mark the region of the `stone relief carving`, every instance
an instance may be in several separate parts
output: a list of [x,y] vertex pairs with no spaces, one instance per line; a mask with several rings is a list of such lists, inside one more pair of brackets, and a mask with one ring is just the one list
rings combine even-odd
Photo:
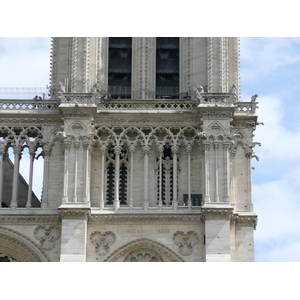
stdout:
[[47,226],[41,225],[43,226],[37,226],[34,230],[34,237],[38,240],[40,241],[40,245],[42,249],[47,250],[51,250],[55,245],[55,241],[59,239],[61,235],[61,227],[54,225]]
[[115,233],[111,231],[107,231],[103,232],[99,231],[95,231],[91,233],[90,238],[90,239],[92,243],[95,247],[95,250],[98,255],[104,255],[108,254],[110,250],[110,246],[115,243],[116,237]]
[[199,240],[199,236],[197,232],[193,231],[189,231],[185,232],[181,231],[176,231],[173,235],[173,242],[179,247],[179,251],[182,255],[186,256],[190,255],[193,251],[193,246],[197,244]]
[[163,262],[163,260],[161,256],[155,251],[151,249],[143,248],[139,249],[138,249],[131,252],[125,257],[124,262]]

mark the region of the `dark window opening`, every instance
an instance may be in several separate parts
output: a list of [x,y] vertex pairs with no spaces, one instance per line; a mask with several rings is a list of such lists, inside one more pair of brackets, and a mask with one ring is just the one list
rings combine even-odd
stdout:
[[[192,206],[201,206],[202,202],[202,194],[191,194],[191,198]],[[183,197],[185,206],[189,205],[188,204],[188,194],[183,194]]]
[[156,98],[169,99],[179,99],[179,38],[158,37],[156,40]]
[[114,37],[109,39],[109,53],[108,76],[108,93],[107,98],[121,99],[122,98],[131,98],[131,76],[132,54],[132,37]]

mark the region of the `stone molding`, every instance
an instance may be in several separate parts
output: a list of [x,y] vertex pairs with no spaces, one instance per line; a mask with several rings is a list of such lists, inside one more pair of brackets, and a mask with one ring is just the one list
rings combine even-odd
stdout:
[[0,225],[35,225],[39,224],[44,225],[57,225],[61,224],[61,221],[58,214],[52,215],[35,215],[37,214],[24,215],[18,214],[20,215],[3,215],[3,213],[0,217]]
[[234,214],[232,218],[232,221],[234,221],[236,225],[243,226],[248,226],[253,227],[254,230],[256,230],[256,228],[258,220],[257,215],[245,215],[245,216]]
[[172,215],[168,214],[166,215],[156,215],[158,214],[152,215],[153,214],[143,215],[140,214],[136,215],[123,214],[117,215],[119,214],[109,215],[96,215],[90,214],[88,222],[91,224],[101,224],[105,223],[110,224],[197,224],[201,223],[200,213],[193,215],[185,215],[187,214],[181,215]]
[[131,252],[125,257],[124,262],[163,262],[163,259],[160,254],[155,251],[151,249],[144,248],[140,248]]
[[28,262],[50,262],[50,259],[40,246],[36,245],[32,240],[22,234],[21,234],[14,230],[4,227],[0,227],[0,249],[1,253],[7,254],[9,256],[14,257],[17,261]]
[[208,220],[215,220],[222,219],[229,220],[232,218],[233,212],[233,208],[229,206],[227,207],[229,208],[222,208],[206,207],[208,208],[202,207],[202,213],[201,218],[203,221]]
[[60,220],[61,219],[87,219],[90,213],[90,209],[86,207],[84,208],[69,208],[64,207],[64,208],[58,208]]
[[123,256],[124,257],[123,261],[133,252],[138,249],[148,249],[157,253],[162,257],[165,256],[172,262],[183,262],[184,260],[170,249],[162,244],[152,240],[146,238],[142,238],[130,242],[120,247],[116,250],[103,261],[106,262],[113,262],[118,260],[119,259]]

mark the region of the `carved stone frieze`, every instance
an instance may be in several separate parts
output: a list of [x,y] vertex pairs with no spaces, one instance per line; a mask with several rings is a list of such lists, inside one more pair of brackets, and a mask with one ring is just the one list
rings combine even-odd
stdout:
[[258,219],[257,220],[257,215],[249,216],[250,215],[246,216],[236,215],[236,214],[232,216],[232,221],[234,221],[236,225],[243,226],[248,226],[252,227],[253,225],[253,229],[256,230],[257,223]]
[[0,224],[3,225],[25,225],[23,224],[30,225],[42,224],[45,225],[54,224],[56,225],[61,224],[61,221],[58,214],[52,215],[40,215],[36,214],[24,215],[19,214],[17,215],[7,215],[2,214],[0,217]]
[[89,209],[85,208],[81,209],[77,209],[71,208],[70,209],[66,208],[59,208],[59,215],[61,219],[87,219],[90,213]]
[[200,117],[207,118],[232,118],[233,116],[233,112],[227,111],[221,111],[215,110],[217,111],[207,111],[201,112],[199,113]]
[[186,256],[190,255],[193,251],[193,246],[197,244],[199,240],[199,236],[197,232],[193,231],[186,231],[188,232],[180,231],[176,231],[173,235],[173,242],[179,247],[179,251],[182,255]]
[[91,233],[90,237],[91,243],[95,246],[95,250],[98,255],[106,255],[108,254],[110,250],[110,246],[115,243],[116,239],[116,236],[114,232],[110,231],[100,232],[102,231],[95,231]]
[[224,208],[206,208],[202,207],[202,213],[201,218],[203,221],[211,219],[215,220],[218,219],[231,219],[233,213],[233,209],[232,207]]
[[62,122],[60,117],[58,118],[18,118],[18,116],[14,117],[16,118],[0,118],[0,123],[3,124],[23,124],[21,125],[28,124],[32,125],[49,124],[61,124]]
[[92,215],[94,214],[89,215],[89,223],[94,224],[108,223],[111,224],[136,224],[140,223],[145,224],[190,224],[201,223],[200,215],[201,214],[181,215],[150,215],[152,214],[146,215],[139,214],[135,215],[129,215],[125,214],[119,215]]
[[40,225],[41,226],[37,226],[34,230],[34,237],[38,240],[39,240],[41,248],[45,250],[49,250],[53,248],[55,245],[55,241],[59,239],[61,235],[61,228],[60,226],[52,225],[48,226]]

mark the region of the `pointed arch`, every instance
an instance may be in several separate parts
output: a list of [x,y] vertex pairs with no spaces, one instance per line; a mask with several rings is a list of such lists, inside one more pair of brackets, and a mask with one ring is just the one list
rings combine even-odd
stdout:
[[12,258],[13,261],[22,262],[48,262],[51,260],[44,251],[30,239],[14,230],[3,227],[0,227],[0,252],[1,256],[5,257],[6,256]]
[[149,254],[153,259],[152,261],[173,262],[183,262],[184,260],[178,255],[170,249],[162,244],[153,240],[146,238],[141,238],[128,243],[122,246],[115,251],[104,260],[106,262],[123,262],[132,261],[131,257],[132,259],[139,256],[144,257]]

